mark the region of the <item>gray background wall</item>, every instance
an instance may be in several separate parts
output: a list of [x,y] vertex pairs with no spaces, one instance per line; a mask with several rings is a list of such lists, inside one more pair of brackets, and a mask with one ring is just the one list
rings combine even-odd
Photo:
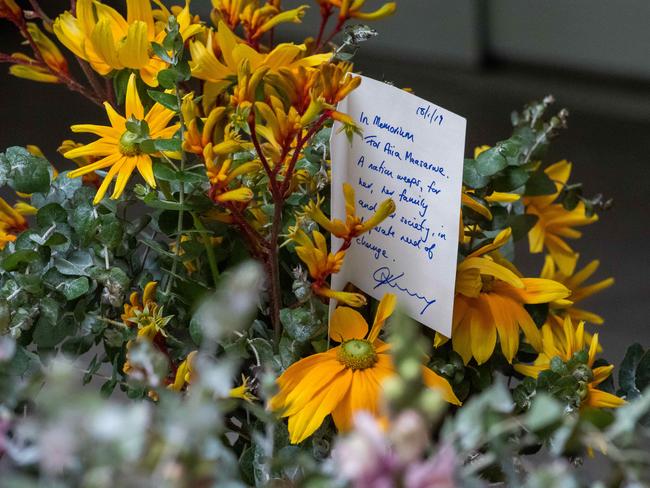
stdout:
[[[636,340],[650,347],[650,325],[648,317],[650,299],[649,260],[650,169],[650,1],[642,0],[399,0],[396,16],[373,24],[381,35],[363,46],[356,59],[358,69],[373,77],[413,88],[417,94],[468,118],[467,155],[477,144],[491,144],[510,135],[509,112],[552,92],[560,105],[571,109],[569,130],[555,142],[549,155],[549,162],[564,158],[574,161],[574,181],[582,181],[588,194],[602,193],[615,199],[614,209],[603,214],[599,223],[585,229],[584,238],[575,243],[584,263],[599,257],[602,263],[597,278],[615,276],[616,286],[592,299],[584,307],[604,315],[607,323],[600,328],[607,358],[619,363],[626,345]],[[54,152],[60,141],[71,136],[69,125],[81,122],[104,123],[104,112],[58,86],[24,82],[8,76],[6,66],[0,65],[0,150],[10,145],[39,144],[60,169],[67,164]],[[12,52],[20,47],[9,24],[0,20],[0,52]],[[294,39],[318,21],[318,6],[312,6],[303,26],[291,25],[282,30]],[[67,0],[42,1],[52,16],[66,7]],[[522,268],[532,275],[539,271],[542,262],[535,257],[525,260]],[[192,0],[192,10],[211,8],[209,0]],[[108,1],[123,10],[124,0]],[[368,0],[369,9],[383,2]],[[286,6],[300,2],[285,0]]]

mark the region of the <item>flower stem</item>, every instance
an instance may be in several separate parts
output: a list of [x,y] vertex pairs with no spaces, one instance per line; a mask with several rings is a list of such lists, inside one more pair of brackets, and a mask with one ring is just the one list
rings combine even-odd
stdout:
[[[172,265],[170,276],[168,280],[164,294],[169,295],[175,278],[180,254],[183,225],[184,210],[183,209],[185,196],[184,187],[184,183],[181,179],[180,183],[179,194],[179,209],[176,232],[175,255]],[[179,136],[181,141],[184,141],[185,124],[182,111],[178,110],[179,124]],[[175,91],[178,107],[182,107],[182,101],[178,85],[176,83]],[[185,151],[181,151],[180,171],[184,171],[186,159],[186,155]]]
[[194,213],[192,213],[193,220],[196,227],[201,233],[203,242],[205,247],[209,265],[211,271],[213,283],[216,288],[219,272],[213,247],[209,237],[208,232],[203,223],[198,216]]

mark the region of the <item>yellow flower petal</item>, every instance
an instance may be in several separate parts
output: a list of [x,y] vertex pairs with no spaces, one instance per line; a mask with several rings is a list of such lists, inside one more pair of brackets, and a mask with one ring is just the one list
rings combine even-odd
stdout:
[[329,335],[331,339],[337,342],[342,342],[353,339],[364,339],[368,331],[368,326],[366,321],[358,311],[348,307],[338,307],[332,314],[329,330]]
[[378,306],[372,328],[367,339],[368,341],[373,342],[377,339],[382,328],[386,320],[391,316],[395,309],[397,302],[397,296],[391,293],[387,293],[382,298]]
[[136,78],[135,74],[131,74],[127,85],[125,107],[125,114],[127,119],[133,117],[141,121],[144,117],[144,109],[138,94],[136,86]]
[[[148,53],[150,44],[147,37],[148,33],[146,23],[141,21],[136,21],[130,25],[126,36],[118,50],[118,54],[119,60],[124,67],[135,69],[139,69],[146,65],[149,61],[149,57]],[[141,118],[145,115],[144,114],[138,118]]]
[[289,418],[288,426],[290,434],[290,440],[292,444],[298,444],[311,435],[321,424],[326,415],[330,414],[338,405],[343,398],[347,393],[351,383],[353,374],[351,370],[345,370],[333,382],[331,386],[322,390],[299,412]]

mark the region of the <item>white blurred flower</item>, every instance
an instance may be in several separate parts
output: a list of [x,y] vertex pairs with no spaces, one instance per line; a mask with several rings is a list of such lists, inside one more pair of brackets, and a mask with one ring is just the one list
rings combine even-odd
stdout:
[[427,426],[424,420],[420,414],[413,410],[408,410],[401,413],[392,424],[389,434],[389,438],[393,445],[397,455],[402,463],[409,463],[414,462],[420,459],[429,444],[429,435]]
[[78,447],[78,438],[69,422],[62,422],[47,427],[40,435],[39,440],[39,449],[40,457],[39,462],[42,470],[46,473],[52,475],[60,474],[67,469],[73,468],[76,463],[76,451]]

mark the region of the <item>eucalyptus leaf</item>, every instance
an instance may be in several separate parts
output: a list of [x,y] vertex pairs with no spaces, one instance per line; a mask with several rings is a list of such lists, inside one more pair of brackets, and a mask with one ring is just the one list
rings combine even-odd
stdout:
[[53,265],[62,275],[82,276],[88,276],[88,270],[94,263],[92,256],[88,252],[78,251],[65,258],[58,256],[54,258]]
[[485,187],[490,181],[489,177],[486,176],[479,173],[476,160],[472,159],[465,159],[463,169],[463,183],[467,186],[471,188],[477,189]]
[[32,155],[27,149],[17,146],[8,148],[3,154],[0,154],[0,165],[5,168],[8,184],[16,191],[23,193],[47,192],[50,185],[51,167],[48,161],[41,157]]
[[476,170],[479,176],[491,176],[499,172],[509,165],[506,159],[502,154],[499,147],[494,147],[480,153],[476,159]]
[[2,262],[2,268],[7,271],[13,271],[17,269],[20,265],[33,262],[39,259],[40,256],[38,252],[30,249],[20,249],[22,250],[17,250],[11,254],[5,257]]

